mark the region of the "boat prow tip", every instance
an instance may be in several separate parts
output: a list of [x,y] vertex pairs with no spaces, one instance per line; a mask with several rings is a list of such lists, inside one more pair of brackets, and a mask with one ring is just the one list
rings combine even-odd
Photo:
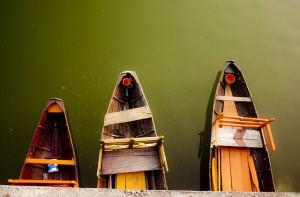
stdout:
[[52,100],[63,101],[62,99],[55,97],[53,97],[48,100]]
[[135,74],[135,71],[125,70],[127,71],[122,71],[121,74]]

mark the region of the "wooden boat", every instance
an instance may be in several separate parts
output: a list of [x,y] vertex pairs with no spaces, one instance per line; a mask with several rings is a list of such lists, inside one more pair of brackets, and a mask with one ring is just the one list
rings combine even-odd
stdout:
[[71,136],[63,102],[61,99],[55,98],[51,98],[47,103],[36,129],[20,175],[19,179],[14,180],[10,179],[7,181],[15,185],[29,185],[48,186],[71,187],[79,187],[75,154]]
[[135,72],[129,71],[125,71],[120,74],[113,92],[106,115],[105,115],[101,138],[99,158],[97,173],[98,181],[97,188],[127,189],[154,190],[163,190],[167,189],[165,174],[168,170],[167,163],[163,146],[164,137],[158,137],[156,131],[151,111],[139,81]]
[[270,123],[275,119],[265,119],[259,118],[249,90],[241,70],[237,63],[234,60],[226,62],[224,68],[217,86],[213,109],[212,119],[213,121],[212,127],[210,159],[210,188],[214,191],[261,191],[270,192],[275,190],[270,161],[268,154],[267,145],[274,151],[276,150],[270,127]]

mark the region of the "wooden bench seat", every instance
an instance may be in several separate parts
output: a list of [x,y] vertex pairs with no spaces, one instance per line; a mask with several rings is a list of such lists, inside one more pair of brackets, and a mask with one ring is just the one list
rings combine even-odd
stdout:
[[12,180],[14,179],[9,179],[8,182],[13,184],[14,185],[49,185],[47,186],[56,185],[62,185],[60,186],[71,185],[73,187],[77,188],[79,187],[79,183],[77,181],[73,180],[38,180],[24,179],[20,179]]
[[75,161],[73,160],[62,160],[46,159],[42,159],[30,158],[26,158],[25,163],[27,164],[31,163],[29,164],[51,164],[66,165],[75,165]]
[[106,114],[104,120],[104,126],[128,122],[145,119],[150,118],[152,118],[152,114],[150,110],[149,106],[144,106],[146,107],[142,107],[126,110],[117,112],[109,113]]

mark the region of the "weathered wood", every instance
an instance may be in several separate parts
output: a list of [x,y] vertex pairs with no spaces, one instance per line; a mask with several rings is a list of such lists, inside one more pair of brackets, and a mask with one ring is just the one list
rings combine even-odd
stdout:
[[[263,148],[263,143],[260,132],[261,131],[248,129],[242,130],[241,130],[234,128],[219,128],[218,131],[218,138],[217,136],[218,142],[218,146],[222,146],[241,147]],[[216,133],[212,132],[212,139],[215,139],[215,134]]]
[[159,147],[161,160],[162,160],[162,168],[164,168],[163,171],[163,173],[170,171],[169,170],[166,157],[163,144],[164,143],[160,143]]
[[97,174],[98,180],[100,177],[100,175],[101,171],[100,173],[101,169],[102,161],[103,150],[103,146],[104,145],[100,144],[100,148],[98,162]]
[[115,139],[111,139],[101,140],[101,142],[103,145],[104,149],[109,150],[115,150],[128,149],[135,148],[133,149],[149,148],[158,146],[160,143],[161,145],[164,138],[165,137],[161,136],[159,137],[152,137],[134,138],[127,138]]
[[[129,189],[130,184],[135,185],[135,189],[167,189],[167,186],[164,172],[168,170],[166,159],[162,144],[163,142],[163,137],[157,137],[156,131],[153,118],[145,96],[137,77],[136,73],[131,71],[123,71],[120,75],[115,86],[104,121],[104,124],[101,137],[101,142],[103,149],[102,159],[99,159],[98,167],[100,170],[100,175],[98,179],[98,187],[109,188],[120,188]],[[142,176],[145,183],[142,188],[140,181],[134,181]],[[124,174],[124,178],[123,183],[120,183],[122,176],[119,174]],[[109,184],[109,177],[112,177],[113,184]],[[130,82],[130,86],[124,84],[124,81]],[[118,181],[121,185],[125,182],[124,186],[118,186]],[[102,182],[108,183],[105,186]],[[151,154],[154,150],[156,154]],[[130,179],[127,182],[126,177]]]
[[[23,167],[18,180],[13,181],[13,185],[37,185],[42,186],[61,185],[60,183],[74,187],[76,186],[63,181],[72,181],[76,182],[78,188],[78,178],[75,153],[65,111],[64,105],[62,100],[57,98],[52,98],[48,100],[36,128],[31,141],[31,144],[27,153]],[[59,170],[54,173],[47,173],[47,164],[56,164],[60,165]],[[50,179],[53,181],[39,180],[44,178]]]
[[103,175],[108,174],[113,174],[133,172],[141,171],[158,170],[161,168],[158,154],[157,149],[123,149],[125,150],[115,151],[104,151],[103,153],[102,166],[102,170],[101,170]]
[[215,97],[216,100],[226,101],[230,101],[243,102],[252,102],[251,98],[249,97],[242,97],[226,96],[219,96],[221,95]]
[[129,138],[113,139],[105,139],[101,140],[101,142],[107,145],[110,144],[127,144],[133,139],[135,143],[146,142],[144,143],[148,142],[149,143],[154,142],[158,142],[163,139],[165,138],[162,136],[158,136],[160,137],[151,137],[135,138]]
[[152,114],[150,110],[149,106],[144,106],[146,107],[142,107],[131,109],[126,110],[112,113],[108,113],[105,115],[104,122],[104,126],[112,125],[115,124],[128,122],[145,119],[150,118],[152,118]]

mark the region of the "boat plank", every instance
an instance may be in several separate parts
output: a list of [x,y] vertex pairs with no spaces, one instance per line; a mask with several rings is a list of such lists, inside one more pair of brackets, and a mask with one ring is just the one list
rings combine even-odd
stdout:
[[229,101],[244,102],[252,102],[252,101],[250,97],[242,97],[226,96],[221,96],[219,95],[214,98],[217,100],[225,101]]
[[145,172],[137,172],[138,182],[138,189],[141,190],[145,190],[146,188],[146,183]]
[[250,169],[252,179],[254,187],[253,190],[257,192],[261,191],[260,190],[258,178],[257,173],[255,167],[254,161],[252,156],[250,156],[249,158],[248,156],[248,161]]
[[135,149],[123,149],[125,150],[113,151],[104,151],[103,154],[102,164],[102,168],[101,170],[103,175],[108,174],[113,174],[133,172],[141,171],[158,170],[161,168],[161,167],[157,151],[153,150]]
[[246,148],[248,149],[245,149],[241,150],[241,159],[242,157],[241,164],[242,171],[243,187],[244,187],[243,191],[246,191],[251,192],[252,190],[252,185],[250,180],[251,180],[250,172],[249,167],[248,161],[248,157],[250,157],[250,149]]
[[230,159],[229,152],[229,148],[227,147],[220,147],[221,149],[221,167],[222,177],[221,175],[222,183],[222,191],[232,191],[231,176]]
[[135,108],[117,112],[109,113],[106,114],[104,120],[104,126],[128,122],[145,119],[150,118],[152,118],[152,114],[148,105],[143,107]]
[[120,173],[116,175],[116,189],[126,189],[126,177],[125,173]]
[[230,160],[230,165],[232,185],[232,190],[235,191],[243,191],[243,183],[242,174],[241,161],[242,163],[241,154],[241,149],[239,148],[231,148],[233,147],[229,148]]
[[41,164],[52,164],[67,165],[75,165],[75,161],[73,160],[62,160],[46,159],[40,159],[30,158],[26,158],[25,163],[28,164],[26,163]]
[[[218,131],[218,146],[226,146],[241,147],[245,147],[262,148],[263,146],[263,142],[261,136],[260,131],[251,129],[241,130],[239,130],[235,128],[228,128],[224,127],[226,128],[219,128]],[[211,134],[214,135],[214,132]]]

